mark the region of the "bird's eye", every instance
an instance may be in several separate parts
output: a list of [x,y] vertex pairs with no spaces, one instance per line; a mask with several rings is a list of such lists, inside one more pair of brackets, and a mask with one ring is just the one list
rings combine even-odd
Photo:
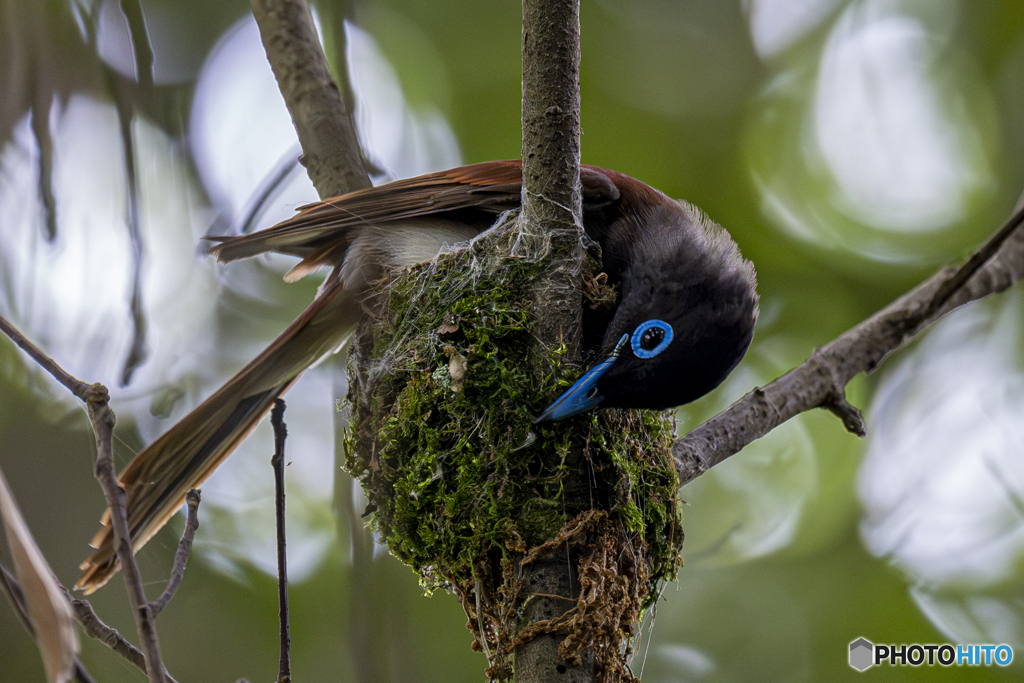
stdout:
[[658,327],[652,327],[643,332],[640,339],[640,345],[644,351],[652,351],[664,339],[665,335],[664,330]]
[[641,323],[632,334],[631,343],[634,354],[640,358],[652,358],[663,352],[670,344],[673,338],[673,331],[671,325],[661,320],[653,319]]

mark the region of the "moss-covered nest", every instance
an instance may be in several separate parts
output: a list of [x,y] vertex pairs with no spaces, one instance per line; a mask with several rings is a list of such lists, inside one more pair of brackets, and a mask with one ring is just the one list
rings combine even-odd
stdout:
[[[394,555],[412,567],[428,591],[442,586],[459,594],[479,647],[487,652],[496,679],[508,676],[508,657],[515,645],[539,631],[566,634],[562,653],[570,659],[604,638],[616,661],[621,660],[619,643],[633,634],[642,610],[657,598],[656,583],[674,577],[680,565],[682,534],[677,478],[670,451],[673,423],[669,415],[651,411],[601,410],[552,424],[533,426],[532,419],[577,378],[585,368],[566,362],[567,347],[540,348],[531,332],[531,283],[545,261],[514,256],[515,220],[510,218],[463,249],[442,254],[430,263],[393,274],[383,289],[385,315],[363,324],[350,353],[348,406],[351,411],[346,468],[361,481],[369,499],[373,526]],[[569,617],[517,635],[521,567],[553,545],[570,542],[580,560],[581,598]],[[596,582],[606,585],[603,591],[584,590]],[[625,670],[608,660],[603,668]],[[545,359],[548,372],[536,371]]]

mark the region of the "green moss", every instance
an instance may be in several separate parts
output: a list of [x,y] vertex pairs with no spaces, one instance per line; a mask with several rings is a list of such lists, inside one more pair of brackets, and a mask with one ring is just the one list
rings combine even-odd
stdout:
[[[549,376],[535,377],[536,343],[530,332],[530,285],[541,264],[507,257],[507,239],[489,234],[468,250],[440,256],[432,263],[397,274],[386,289],[387,316],[367,324],[360,332],[350,355],[349,403],[353,414],[345,467],[362,482],[374,510],[372,523],[394,555],[418,571],[426,590],[480,579],[481,571],[492,574],[485,580],[495,588],[501,581],[501,561],[553,538],[571,517],[590,507],[606,510],[619,519],[631,536],[639,536],[647,544],[651,583],[675,576],[682,533],[676,493],[678,482],[670,454],[672,420],[662,413],[604,410],[538,428],[531,420],[578,376],[583,368],[566,368],[564,347],[547,349]],[[583,508],[570,501],[583,498]]]

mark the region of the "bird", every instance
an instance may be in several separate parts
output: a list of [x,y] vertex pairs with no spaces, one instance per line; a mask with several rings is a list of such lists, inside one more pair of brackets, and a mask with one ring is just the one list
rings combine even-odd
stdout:
[[[290,283],[324,268],[331,269],[312,302],[269,346],[202,403],[134,457],[118,477],[126,491],[128,524],[136,552],[182,507],[187,491],[200,485],[247,435],[308,366],[341,347],[367,312],[382,304],[373,296],[376,285],[392,270],[431,260],[443,247],[466,242],[490,228],[498,215],[521,205],[522,173],[520,161],[489,161],[419,176],[356,191],[301,207],[291,219],[246,235],[209,237],[215,243],[207,251],[223,264],[273,251],[301,259],[284,277]],[[619,299],[604,328],[596,363],[536,418],[538,426],[600,407],[665,409],[689,402],[716,388],[740,361],[751,343],[758,312],[755,270],[726,231],[689,203],[672,199],[642,182],[618,172],[581,164],[582,216],[585,234],[602,248],[602,270]],[[108,509],[92,542],[94,552],[83,562],[76,588],[92,594],[118,570]]]

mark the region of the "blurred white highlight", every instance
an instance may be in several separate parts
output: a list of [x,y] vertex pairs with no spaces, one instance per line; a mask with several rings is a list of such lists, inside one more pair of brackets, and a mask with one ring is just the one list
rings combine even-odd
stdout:
[[[914,596],[926,614],[949,633],[977,642],[1022,642],[1023,597],[1019,588],[1024,555],[1024,378],[1022,367],[1021,293],[1017,292],[958,310],[943,321],[885,377],[872,404],[867,454],[860,471],[859,492],[864,509],[861,531],[865,545],[875,555],[889,558],[914,583]],[[970,629],[988,633],[984,639]]]
[[[804,421],[794,419],[748,446],[742,457],[730,458],[683,488],[682,496],[690,506],[686,513],[688,519],[686,560],[689,566],[726,566],[765,556],[789,547],[797,535],[807,499],[815,493],[820,485],[818,467],[814,454],[815,445]],[[765,384],[768,373],[755,372],[749,360],[731,374],[718,394],[723,410],[752,386]],[[772,343],[770,339],[751,349],[751,359],[764,360]],[[700,525],[691,521],[699,515]]]
[[447,122],[437,109],[430,108],[413,111],[407,106],[397,74],[371,35],[353,24],[346,23],[350,77],[356,98],[356,117],[361,143],[371,158],[391,179],[408,177],[461,165],[461,155],[457,139]]
[[696,647],[684,645],[668,645],[658,648],[657,655],[671,665],[675,673],[683,680],[701,680],[718,670],[715,661],[707,654]]
[[[191,144],[199,172],[215,204],[236,229],[266,181],[275,171],[295,161],[300,153],[296,134],[266,57],[254,19],[250,16],[233,25],[215,47],[201,73],[191,117]],[[350,73],[357,104],[356,111],[360,140],[370,158],[392,178],[412,176],[459,165],[461,156],[456,138],[444,118],[435,111],[412,112],[407,106],[396,74],[370,35],[353,25],[346,24]],[[303,169],[297,165],[258,222],[260,228],[290,217],[298,206],[319,199]]]
[[841,0],[744,0],[744,7],[748,14],[752,40],[760,58],[768,59],[783,51],[820,25],[825,18],[840,4]]
[[[129,305],[133,265],[126,222],[126,194],[121,140],[114,106],[77,94],[53,117],[54,169],[52,174],[58,223],[57,239],[51,244],[44,239],[44,221],[37,190],[39,153],[26,116],[14,129],[13,138],[0,155],[0,204],[8,208],[8,222],[0,233],[0,263],[4,278],[0,310],[68,371],[87,382],[101,382],[111,389],[120,416],[127,407],[140,416],[147,411],[149,393],[194,371],[209,344],[204,335],[209,328],[216,299],[212,265],[195,264],[194,238],[203,232],[209,216],[192,202],[196,194],[175,144],[161,131],[143,120],[135,121],[133,131],[139,164],[140,226],[143,242],[143,303],[147,318],[148,361],[137,372],[131,387],[120,388],[119,379],[133,333]],[[53,396],[73,407],[78,402],[61,388]]]
[[965,216],[967,195],[991,181],[988,170],[978,163],[983,156],[978,135],[933,75],[942,46],[938,36],[929,31],[921,18],[900,12],[900,3],[889,0],[867,0],[853,3],[843,14],[832,31],[822,55],[813,112],[815,142],[837,184],[836,204],[849,215],[865,224],[905,232],[937,231]]

